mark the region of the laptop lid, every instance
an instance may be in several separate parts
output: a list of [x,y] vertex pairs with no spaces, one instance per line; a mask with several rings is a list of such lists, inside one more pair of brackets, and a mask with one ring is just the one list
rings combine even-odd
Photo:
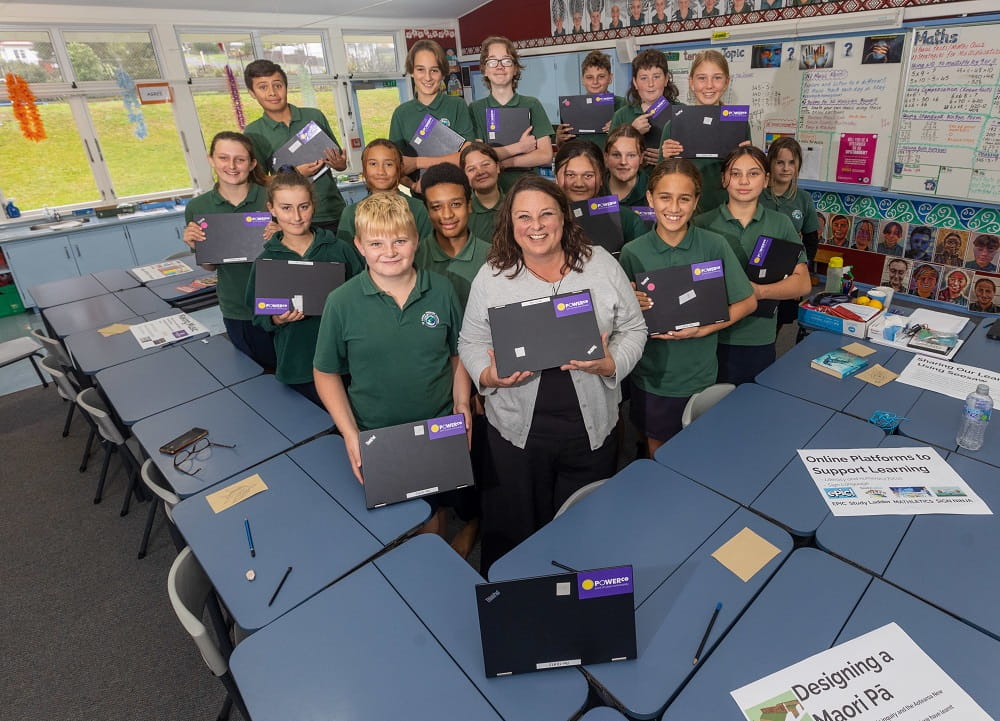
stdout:
[[492,146],[505,146],[518,142],[525,130],[531,125],[530,108],[515,107],[511,108],[503,107],[486,107],[485,112],[485,123],[487,131],[487,143]]
[[432,157],[448,155],[458,152],[465,142],[464,138],[441,121],[430,114],[426,114],[411,139],[410,144],[419,156]]
[[624,243],[619,204],[617,196],[611,195],[571,203],[571,212],[575,221],[581,226],[589,242],[593,245],[600,246],[617,257]]
[[594,303],[589,288],[505,305],[488,309],[495,359],[500,377],[507,377],[518,371],[537,371],[559,367],[572,360],[596,360],[604,357],[603,347],[594,309]]
[[265,243],[263,236],[264,229],[271,220],[271,214],[267,212],[248,212],[246,213],[231,213],[209,214],[195,217],[193,221],[201,227],[206,236],[204,241],[195,243],[195,257],[198,264],[210,264],[243,263],[252,262],[261,252]]
[[644,148],[659,150],[660,147],[663,130],[667,121],[671,119],[671,104],[665,97],[661,96],[649,106],[646,112],[649,116],[649,120],[651,128],[643,137]]
[[614,106],[615,96],[611,93],[601,93],[603,94],[559,96],[560,121],[571,126],[575,135],[584,135],[602,133],[605,125],[611,121],[615,110]]
[[665,268],[638,273],[635,277],[637,288],[648,294],[653,301],[653,306],[643,313],[650,335],[692,327],[712,324],[729,320],[728,296],[726,288],[723,263],[720,259],[705,262]]
[[464,415],[457,414],[360,432],[359,437],[366,504],[369,509],[474,485]]
[[272,166],[275,171],[285,165],[296,166],[322,159],[326,149],[340,150],[339,145],[331,138],[313,121],[309,121],[306,125],[284,144],[274,151],[272,158]]
[[691,158],[723,158],[730,152],[749,137],[749,106],[723,105],[688,105],[673,107],[670,131],[670,137],[680,143],[684,149],[680,157]]
[[616,567],[491,583],[476,584],[476,592],[486,677],[493,677],[546,669],[633,659],[637,657],[632,566]]
[[263,259],[257,259],[255,263],[255,315],[279,315],[294,308],[300,310],[307,316],[321,316],[328,294],[344,283],[346,272],[344,264],[333,262]]
[[[793,272],[804,249],[802,245],[762,235],[759,236],[745,268],[748,277],[753,283],[765,285],[781,281]],[[752,315],[767,318],[773,317],[779,304],[778,300],[758,300],[758,307]]]

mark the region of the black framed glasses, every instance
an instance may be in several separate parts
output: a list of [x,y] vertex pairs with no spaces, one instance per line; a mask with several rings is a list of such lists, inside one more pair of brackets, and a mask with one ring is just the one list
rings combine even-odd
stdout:
[[513,58],[509,57],[505,57],[501,58],[490,58],[485,61],[484,64],[487,68],[495,68],[499,66],[507,67],[511,67],[515,64]]
[[235,448],[237,444],[228,444],[218,443],[210,441],[208,437],[204,437],[191,445],[175,454],[173,458],[173,464],[174,468],[183,474],[193,476],[197,474],[203,468],[199,467],[195,468],[196,462],[202,460],[197,458],[198,455],[206,451],[211,447]]

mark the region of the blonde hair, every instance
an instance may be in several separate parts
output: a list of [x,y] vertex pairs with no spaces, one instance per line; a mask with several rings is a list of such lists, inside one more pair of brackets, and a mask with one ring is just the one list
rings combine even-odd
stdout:
[[355,216],[355,235],[360,241],[362,237],[384,233],[393,234],[406,234],[416,238],[418,234],[414,217],[404,196],[398,193],[388,192],[375,192],[357,204]]

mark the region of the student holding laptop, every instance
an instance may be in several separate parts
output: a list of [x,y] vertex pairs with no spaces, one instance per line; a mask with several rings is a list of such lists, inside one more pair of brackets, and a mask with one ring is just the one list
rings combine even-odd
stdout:
[[[607,54],[599,50],[593,50],[586,55],[581,64],[581,83],[584,93],[588,95],[598,95],[608,93],[613,80],[611,61]],[[556,143],[559,147],[565,142],[576,137],[575,129],[566,123],[560,123],[556,128]],[[612,125],[610,120],[599,133],[590,133],[580,137],[593,143],[603,150],[607,139],[607,134]],[[628,102],[620,96],[614,96],[613,110],[616,111],[625,106]]]
[[500,172],[499,158],[495,150],[485,143],[475,141],[466,145],[461,152],[459,165],[465,172],[473,192],[471,203],[469,226],[472,234],[486,242],[491,244],[495,223],[495,215],[502,202],[504,195],[498,184]]
[[[338,262],[345,265],[345,275],[349,278],[363,270],[358,255],[328,230],[312,224],[315,205],[313,185],[308,178],[293,170],[278,173],[270,180],[267,190],[267,208],[275,218],[280,229],[266,244],[259,258],[281,260]],[[254,324],[273,335],[277,359],[275,377],[319,405],[322,405],[312,379],[312,359],[320,323],[320,316],[306,316],[300,311],[293,308],[278,315],[255,315]],[[252,267],[246,290],[246,304],[252,307],[255,301],[255,273]]]
[[[657,133],[650,121],[649,108],[663,98],[671,104],[677,103],[678,90],[671,80],[666,56],[661,50],[647,49],[639,52],[632,62],[632,86],[628,91],[626,98],[629,104],[616,111],[611,124],[612,129],[629,123],[645,138],[650,132]],[[645,165],[654,165],[658,159],[658,150],[655,142],[647,143],[642,157]],[[671,112],[668,106],[661,111],[654,127],[662,128],[663,114]]]
[[[687,159],[673,158],[662,162],[654,169],[649,183],[648,202],[656,214],[656,229],[625,245],[619,259],[630,279],[641,273],[668,267],[684,266],[716,260],[722,260],[729,310],[729,322],[693,327],[651,336],[642,356],[632,375],[631,418],[646,438],[650,456],[664,443],[681,430],[681,418],[688,399],[716,382],[718,331],[731,325],[754,311],[757,303],[749,282],[736,256],[726,240],[717,234],[690,224],[701,193],[701,177],[694,165]],[[643,309],[651,308],[650,298],[640,290],[636,295]]]
[[607,186],[610,193],[617,196],[622,207],[647,206],[646,192],[648,181],[648,170],[642,166],[643,150],[643,136],[631,125],[620,125],[609,134],[605,149],[605,163],[607,170]]
[[[196,217],[209,214],[258,212],[266,209],[265,177],[254,155],[252,143],[248,137],[240,133],[226,131],[216,134],[212,139],[208,157],[217,179],[214,189],[192,199],[185,208],[185,222],[183,242],[194,251],[196,243],[206,240],[205,231],[194,221]],[[229,263],[218,266],[202,266],[209,270],[215,270],[217,274],[216,292],[226,331],[233,345],[265,368],[274,369],[276,362],[273,340],[267,332],[254,325],[252,306],[246,303],[245,292],[253,263]]]
[[[730,153],[723,163],[723,183],[729,195],[729,202],[694,218],[694,224],[723,236],[728,240],[741,264],[745,268],[761,236],[802,246],[802,240],[789,219],[779,212],[765,208],[759,199],[768,182],[767,158],[762,151],[752,146],[740,146]],[[775,360],[776,314],[769,317],[748,317],[721,332],[719,339],[719,381],[737,384],[749,382]],[[797,298],[808,293],[812,286],[806,263],[806,252],[803,246],[793,272],[782,280],[766,284],[752,284],[755,298],[759,300],[783,300]]]
[[[616,468],[616,433],[621,384],[642,353],[647,333],[635,296],[622,269],[604,249],[587,244],[579,227],[571,221],[569,202],[560,187],[537,175],[521,177],[505,199],[489,257],[473,282],[459,343],[462,361],[485,400],[488,425],[487,435],[495,476],[480,487],[482,502],[482,573],[486,573],[493,562],[554,517],[555,512],[572,493],[591,482],[609,477]],[[492,346],[488,308],[575,291],[589,290],[605,354],[600,360],[574,360],[560,367],[499,377]]]

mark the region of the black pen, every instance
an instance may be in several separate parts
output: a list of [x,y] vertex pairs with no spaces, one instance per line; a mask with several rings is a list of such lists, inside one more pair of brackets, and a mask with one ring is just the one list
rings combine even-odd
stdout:
[[551,563],[554,566],[568,572],[576,573],[580,572],[575,569],[569,567],[554,560],[552,560]]
[[718,602],[705,631],[697,650],[693,661],[693,665],[697,665],[700,657],[715,623],[722,607],[722,602]]
[[287,569],[268,603],[269,608],[272,605],[278,594],[282,588],[287,578],[292,570],[292,566],[288,566]]

